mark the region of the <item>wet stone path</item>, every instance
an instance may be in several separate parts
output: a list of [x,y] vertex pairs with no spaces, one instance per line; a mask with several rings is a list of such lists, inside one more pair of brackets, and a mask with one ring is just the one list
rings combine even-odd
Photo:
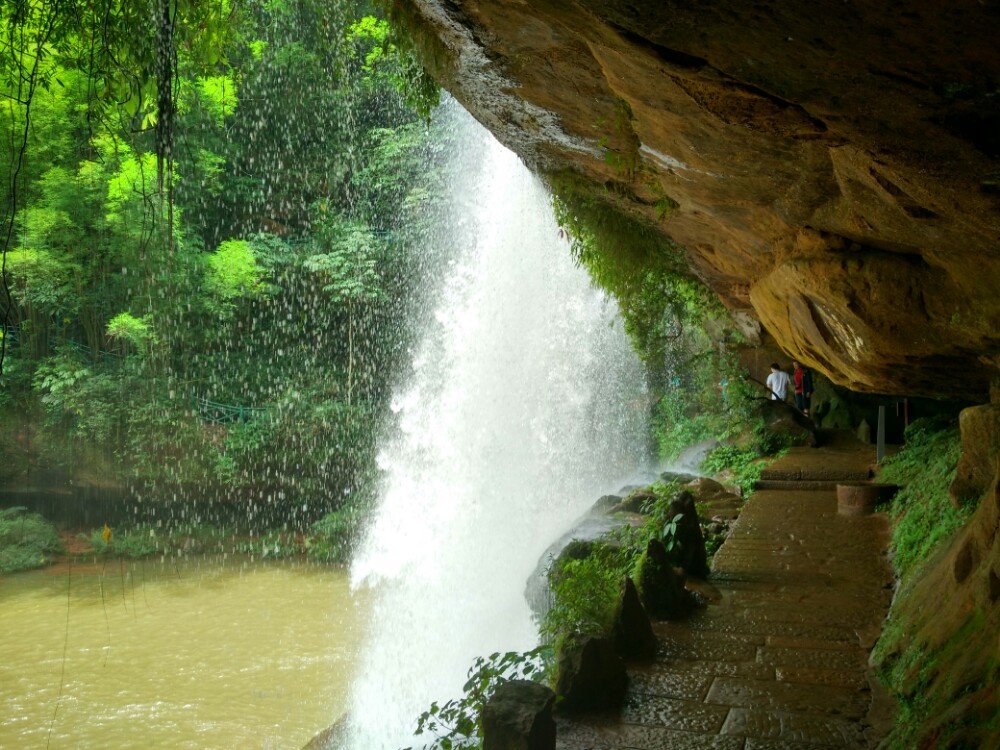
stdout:
[[558,750],[701,750],[815,750],[874,747],[881,734],[885,709],[883,694],[866,665],[891,599],[892,572],[885,555],[889,526],[883,514],[852,518],[838,515],[835,489],[801,489],[803,481],[858,480],[858,472],[867,473],[868,450],[795,449],[771,469],[780,481],[769,481],[767,487],[779,487],[782,472],[789,478],[788,489],[759,490],[751,496],[731,534],[715,557],[708,604],[687,622],[654,624],[660,646],[652,665],[629,667],[630,683],[625,705],[620,715],[561,718],[558,724]]

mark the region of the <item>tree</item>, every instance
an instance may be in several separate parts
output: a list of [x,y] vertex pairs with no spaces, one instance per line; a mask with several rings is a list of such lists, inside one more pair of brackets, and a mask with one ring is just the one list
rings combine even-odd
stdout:
[[[329,294],[330,301],[348,306],[348,353],[347,404],[351,405],[353,384],[354,350],[354,315],[357,306],[376,303],[386,299],[378,270],[377,255],[380,248],[369,228],[359,223],[347,221],[328,220],[324,218],[317,228],[317,245],[325,248],[328,252],[311,255],[305,260],[305,268],[323,278],[323,291]],[[325,206],[319,205],[320,213],[326,213]]]

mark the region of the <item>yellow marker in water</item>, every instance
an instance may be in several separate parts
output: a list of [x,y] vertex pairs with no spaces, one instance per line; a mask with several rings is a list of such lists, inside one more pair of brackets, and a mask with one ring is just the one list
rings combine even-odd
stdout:
[[102,532],[102,537],[106,545],[110,546],[112,539],[113,534],[110,528],[106,522]]

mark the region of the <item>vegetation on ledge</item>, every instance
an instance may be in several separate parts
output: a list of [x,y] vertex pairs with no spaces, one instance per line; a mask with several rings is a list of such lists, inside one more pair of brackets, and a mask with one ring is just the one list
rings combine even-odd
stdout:
[[[946,675],[960,663],[971,636],[984,628],[982,613],[968,612],[963,625],[933,646],[918,636],[926,610],[926,577],[936,575],[944,553],[975,510],[968,503],[956,508],[949,499],[948,489],[953,480],[961,449],[959,432],[955,425],[919,419],[908,427],[905,448],[888,460],[879,473],[879,481],[901,485],[888,510],[893,521],[892,558],[899,581],[889,618],[871,657],[882,681],[898,701],[899,710],[888,746],[896,750],[921,746],[930,725],[941,724],[946,728],[930,730],[942,747],[970,747],[979,745],[947,744],[948,738],[963,733],[980,721],[969,714],[958,725],[948,722],[941,714],[943,706],[932,697],[932,685],[940,675]],[[946,592],[931,593],[941,598],[937,604],[947,610]],[[939,627],[946,627],[950,615],[941,610]],[[947,586],[953,584],[949,565]],[[968,685],[962,689],[975,692],[976,686]]]

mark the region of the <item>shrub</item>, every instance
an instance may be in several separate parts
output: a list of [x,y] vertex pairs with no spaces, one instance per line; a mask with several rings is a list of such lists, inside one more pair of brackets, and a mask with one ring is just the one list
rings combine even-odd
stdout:
[[349,560],[366,514],[359,504],[347,504],[325,516],[311,525],[309,534],[304,541],[305,550],[311,558],[324,562],[340,563]]
[[[716,474],[726,471],[732,472],[734,483],[740,486],[744,498],[751,493],[765,466],[769,463],[762,454],[758,447],[739,447],[735,445],[722,445],[710,452],[703,461],[701,466],[702,470],[710,474]],[[784,453],[785,449],[778,451],[778,456]]]
[[418,719],[415,735],[431,734],[436,738],[429,743],[421,745],[421,750],[452,750],[459,747],[468,750],[482,747],[482,728],[481,719],[483,708],[498,686],[507,681],[525,679],[542,681],[550,670],[553,660],[553,649],[543,646],[527,652],[494,653],[487,657],[477,657],[468,674],[468,679],[463,688],[463,698],[450,700],[443,704],[435,702]]
[[49,562],[51,556],[63,552],[63,547],[54,526],[38,514],[28,512],[22,507],[14,507],[0,510],[0,573],[6,573],[43,566]]

